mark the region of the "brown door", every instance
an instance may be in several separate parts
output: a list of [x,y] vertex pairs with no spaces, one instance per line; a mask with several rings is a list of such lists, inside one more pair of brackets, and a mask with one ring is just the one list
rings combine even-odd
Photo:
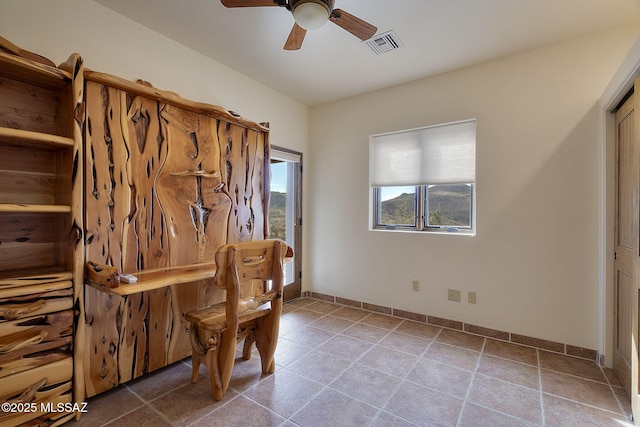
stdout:
[[633,397],[638,391],[637,352],[638,304],[638,286],[640,259],[640,144],[638,128],[638,116],[637,101],[640,96],[636,93],[631,95],[616,113],[616,141],[615,228],[614,232],[615,258],[614,265],[615,303],[614,368],[628,394]]

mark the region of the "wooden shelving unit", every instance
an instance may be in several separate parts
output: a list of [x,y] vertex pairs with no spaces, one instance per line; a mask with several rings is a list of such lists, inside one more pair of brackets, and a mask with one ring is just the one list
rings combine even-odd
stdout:
[[72,412],[41,412],[41,408],[82,401],[84,397],[82,383],[74,379],[74,370],[82,369],[81,358],[73,354],[73,341],[82,337],[82,329],[77,320],[83,311],[82,286],[83,251],[82,190],[82,121],[83,87],[82,63],[78,55],[73,55],[65,65],[66,70],[4,52],[0,50],[0,339],[5,350],[0,356],[0,401],[35,402],[38,410],[30,412],[0,413],[0,425],[16,425],[27,422],[46,424],[62,423],[79,415]]

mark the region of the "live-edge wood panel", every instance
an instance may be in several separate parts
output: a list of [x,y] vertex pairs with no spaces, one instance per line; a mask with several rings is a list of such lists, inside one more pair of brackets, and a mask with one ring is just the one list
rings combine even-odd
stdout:
[[[123,84],[120,79],[97,73],[88,73],[86,89],[86,131],[85,198],[86,256],[88,261],[114,266],[121,272],[132,273],[156,268],[187,265],[213,261],[216,249],[224,243],[266,238],[265,207],[268,201],[268,131],[261,125],[247,126],[246,122],[221,113],[216,107],[187,102],[174,95],[156,96],[159,92],[146,85]],[[188,335],[189,324],[183,320],[186,311],[222,300],[221,292],[207,281],[196,281],[123,296],[108,293],[90,286],[86,287],[86,334],[84,360],[87,396],[93,395],[189,356],[191,351]]]

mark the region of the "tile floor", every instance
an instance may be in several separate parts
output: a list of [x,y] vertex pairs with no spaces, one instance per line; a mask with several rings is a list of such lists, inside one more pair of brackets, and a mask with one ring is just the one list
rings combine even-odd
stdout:
[[212,401],[204,367],[197,385],[190,384],[190,359],[185,360],[88,400],[88,411],[76,425],[81,426],[285,426],[521,426],[632,426],[626,420],[630,412],[629,400],[612,371],[601,368],[591,361],[544,351],[311,299],[302,299],[284,305],[274,375],[261,376],[258,356],[248,361],[237,359],[229,390],[221,402]]

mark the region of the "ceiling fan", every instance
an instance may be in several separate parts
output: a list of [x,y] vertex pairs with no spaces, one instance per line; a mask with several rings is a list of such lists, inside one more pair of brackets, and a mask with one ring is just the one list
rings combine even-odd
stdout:
[[320,28],[329,20],[360,39],[364,41],[372,37],[378,31],[376,27],[340,9],[334,8],[335,0],[221,0],[222,4],[228,8],[274,6],[284,7],[292,13],[295,21],[292,29],[284,46],[284,50],[297,50],[301,48],[307,30],[314,30]]

